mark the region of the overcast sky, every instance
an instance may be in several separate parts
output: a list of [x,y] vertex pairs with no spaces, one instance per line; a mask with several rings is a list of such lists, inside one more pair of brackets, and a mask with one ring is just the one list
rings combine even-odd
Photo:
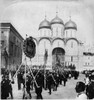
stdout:
[[[52,0],[54,1],[48,0],[29,0],[0,0],[0,21],[3,22],[11,22],[13,25],[21,35],[25,38],[25,35],[28,34],[28,36],[32,36],[37,37],[38,32],[38,28],[41,21],[44,20],[45,16],[45,12],[46,12],[47,18],[50,22],[56,15],[56,10],[58,10],[58,16],[64,21],[65,24],[69,19],[70,14],[71,16],[71,18],[77,25],[78,30],[77,33],[78,38],[84,42],[86,41],[88,43],[93,43],[94,41],[94,0]],[[57,8],[58,6],[58,9]]]

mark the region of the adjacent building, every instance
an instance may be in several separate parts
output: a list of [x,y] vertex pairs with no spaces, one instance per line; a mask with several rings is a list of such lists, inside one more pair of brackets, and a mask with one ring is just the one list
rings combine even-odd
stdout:
[[23,49],[22,51],[23,45],[23,38],[13,26],[11,23],[1,23],[0,30],[1,35],[0,42],[1,56],[1,68],[8,68],[6,69],[16,70],[17,66],[19,66],[22,62],[22,53]]
[[87,45],[85,46],[84,46],[83,59],[84,59],[83,63],[83,67],[85,71],[87,69],[88,70],[92,70],[93,69],[94,71],[94,45]]

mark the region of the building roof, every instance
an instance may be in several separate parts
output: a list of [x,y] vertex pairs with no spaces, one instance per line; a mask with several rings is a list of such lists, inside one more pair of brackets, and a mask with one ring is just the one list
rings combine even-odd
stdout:
[[66,23],[65,24],[65,30],[68,29],[73,29],[77,30],[77,26],[75,22],[74,23],[71,19]]
[[51,25],[54,24],[60,24],[64,25],[64,24],[63,20],[56,15],[56,17],[55,18],[51,20]]
[[1,27],[1,29],[5,28],[9,28],[11,30],[15,31],[15,34],[19,36],[17,37],[19,37],[23,40],[24,40],[22,36],[20,34],[14,27],[11,23],[1,23],[0,29]]
[[49,21],[45,18],[39,25],[39,29],[46,28],[51,29],[51,26]]

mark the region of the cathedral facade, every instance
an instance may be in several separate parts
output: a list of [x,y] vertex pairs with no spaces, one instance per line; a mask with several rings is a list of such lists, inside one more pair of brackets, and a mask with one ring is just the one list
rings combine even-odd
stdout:
[[36,44],[36,55],[32,60],[33,65],[43,65],[44,63],[44,59],[45,51],[46,49],[48,53],[47,62],[47,66],[50,68],[54,67],[58,61],[62,66],[66,66],[71,65],[71,64],[76,66],[76,69],[80,70],[79,69],[79,65],[81,68],[82,64],[81,66],[83,52],[82,51],[82,45],[77,38],[77,26],[75,22],[71,20],[71,17],[69,21],[64,24],[63,20],[56,15],[57,16],[50,21],[47,20],[45,16],[45,19],[39,24],[38,35],[39,35],[38,38],[34,38],[34,40]]

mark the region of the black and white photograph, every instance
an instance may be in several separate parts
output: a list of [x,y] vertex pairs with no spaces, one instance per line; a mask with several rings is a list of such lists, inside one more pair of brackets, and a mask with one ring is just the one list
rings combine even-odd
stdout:
[[0,92],[0,100],[7,99],[11,99],[18,100],[29,99],[29,100],[33,99],[37,100],[38,99],[60,99],[69,100],[67,99],[76,100],[94,100],[94,0],[0,0]]

